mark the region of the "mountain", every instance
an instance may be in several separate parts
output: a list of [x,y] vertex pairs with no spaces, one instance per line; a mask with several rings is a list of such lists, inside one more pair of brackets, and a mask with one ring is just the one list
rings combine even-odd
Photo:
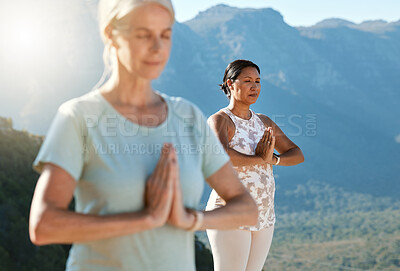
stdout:
[[[202,12],[193,19],[184,23],[176,23],[174,27],[173,44],[170,61],[161,77],[154,83],[154,87],[171,95],[182,96],[194,102],[208,115],[227,105],[228,101],[218,86],[222,80],[224,70],[228,63],[237,58],[251,59],[261,67],[262,91],[259,99],[252,109],[270,116],[294,142],[300,146],[305,155],[305,163],[294,167],[274,167],[277,185],[277,205],[286,210],[296,207],[287,191],[291,191],[311,180],[317,180],[349,192],[400,199],[399,189],[400,133],[400,76],[400,22],[369,21],[357,24],[339,19],[328,19],[310,27],[293,27],[285,23],[283,16],[273,9],[242,9],[221,4]],[[9,98],[0,100],[0,115],[13,117],[16,126],[22,126],[34,133],[45,134],[56,109],[63,101],[90,91],[100,77],[102,69],[101,60],[102,47],[94,17],[85,2],[74,0],[68,4],[76,4],[76,13],[70,15],[73,20],[64,21],[56,17],[55,22],[61,33],[66,33],[70,42],[54,41],[53,46],[63,48],[57,53],[49,52],[49,58],[40,65],[46,72],[40,74],[37,68],[24,80],[15,80],[21,69],[14,69],[12,76],[5,76],[0,79],[0,94]],[[0,68],[3,75],[9,70]]]
[[[195,56],[179,63],[182,70],[194,72],[185,73],[185,80],[196,82],[192,89],[195,93],[182,89],[179,95],[193,100],[209,115],[227,104],[227,100],[223,101],[217,85],[221,81],[226,64],[237,58],[251,59],[261,67],[262,93],[253,110],[267,114],[303,149],[306,159],[304,164],[291,168],[276,167],[278,189],[290,189],[311,179],[321,180],[352,191],[382,196],[387,195],[400,198],[396,190],[400,188],[398,178],[399,144],[395,139],[399,132],[400,122],[398,105],[400,101],[400,45],[400,28],[398,22],[388,23],[382,21],[366,22],[358,24],[338,19],[329,19],[307,28],[294,28],[285,23],[281,14],[273,9],[241,9],[220,4],[199,14],[196,18],[184,23],[192,32],[185,30],[185,37],[175,36],[174,43],[183,47],[173,48],[171,64],[175,67],[174,55],[182,54]],[[278,194],[278,202],[290,205],[290,199]],[[159,86],[168,86],[161,76]],[[186,37],[193,43],[181,43]],[[197,89],[201,89],[202,97],[197,97]],[[181,29],[183,25],[177,25],[175,29]]]

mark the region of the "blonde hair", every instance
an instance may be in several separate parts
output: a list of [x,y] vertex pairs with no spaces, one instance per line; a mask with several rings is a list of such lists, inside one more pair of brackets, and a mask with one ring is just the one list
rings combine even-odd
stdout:
[[162,6],[167,9],[170,13],[173,20],[175,20],[175,14],[171,0],[100,0],[99,5],[98,12],[98,16],[100,32],[101,37],[105,45],[104,51],[103,52],[104,70],[103,74],[101,78],[94,88],[95,89],[99,87],[106,81],[107,77],[111,75],[113,67],[113,50],[110,39],[106,35],[106,28],[111,25],[113,29],[112,33],[120,32],[124,29],[126,22],[124,18],[129,14],[136,8],[144,4],[149,3],[156,3]]

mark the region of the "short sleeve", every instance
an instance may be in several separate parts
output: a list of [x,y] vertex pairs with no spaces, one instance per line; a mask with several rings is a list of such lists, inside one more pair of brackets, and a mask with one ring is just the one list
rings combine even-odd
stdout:
[[203,141],[203,149],[204,147],[203,156],[203,162],[202,169],[204,177],[207,178],[214,174],[216,172],[230,160],[230,157],[228,156],[219,140],[215,134],[211,129],[208,124],[203,114],[201,112],[201,121]]
[[84,157],[84,135],[81,128],[79,115],[74,112],[70,105],[64,104],[59,108],[36,158],[33,164],[33,169],[40,173],[42,172],[45,163],[52,163],[66,170],[75,180],[79,180],[82,172]]

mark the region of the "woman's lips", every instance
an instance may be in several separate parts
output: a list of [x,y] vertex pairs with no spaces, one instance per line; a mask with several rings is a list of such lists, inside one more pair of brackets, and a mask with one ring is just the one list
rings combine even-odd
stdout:
[[161,64],[163,62],[159,61],[145,61],[144,64],[149,65],[156,66]]

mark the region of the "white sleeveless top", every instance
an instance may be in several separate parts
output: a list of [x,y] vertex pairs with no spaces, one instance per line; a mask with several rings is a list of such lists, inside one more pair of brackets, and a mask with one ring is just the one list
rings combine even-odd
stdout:
[[[274,226],[275,220],[274,203],[275,187],[275,183],[271,164],[264,164],[234,167],[238,174],[240,180],[253,197],[257,204],[259,213],[257,226],[244,226],[239,228],[244,230],[256,231]],[[226,107],[221,110],[228,115],[232,120],[236,128],[234,136],[229,142],[229,147],[241,153],[254,156],[256,147],[263,135],[266,128],[264,124],[257,114],[250,110],[251,114],[251,118],[246,120],[236,116]],[[225,205],[224,200],[219,197],[217,193],[213,190],[209,199],[206,210],[211,210]]]

